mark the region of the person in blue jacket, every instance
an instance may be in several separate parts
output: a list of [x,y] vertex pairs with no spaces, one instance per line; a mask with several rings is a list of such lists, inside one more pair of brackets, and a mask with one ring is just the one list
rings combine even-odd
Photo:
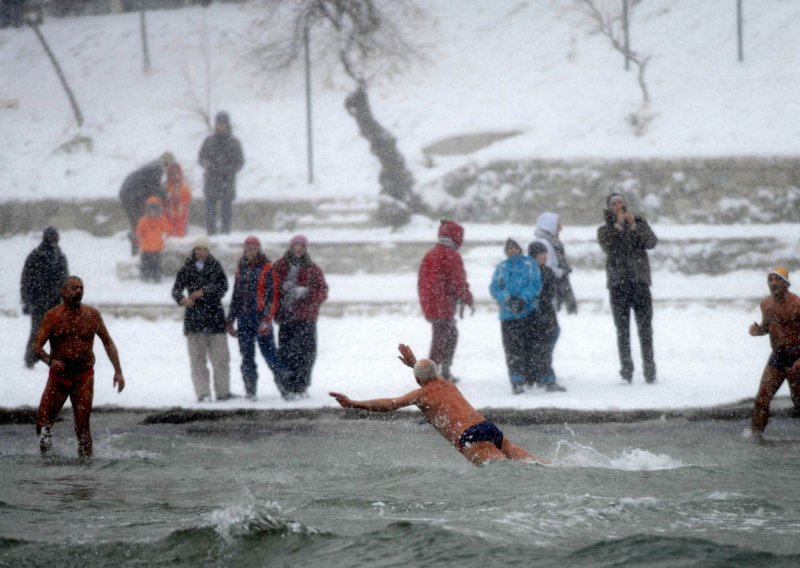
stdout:
[[505,244],[504,250],[507,258],[496,266],[490,286],[490,293],[498,303],[503,345],[513,393],[518,394],[524,392],[525,386],[532,378],[527,376],[531,367],[529,359],[532,355],[530,344],[531,317],[535,317],[537,306],[537,299],[541,286],[541,276],[540,269],[532,258],[524,255],[521,246],[510,237]]

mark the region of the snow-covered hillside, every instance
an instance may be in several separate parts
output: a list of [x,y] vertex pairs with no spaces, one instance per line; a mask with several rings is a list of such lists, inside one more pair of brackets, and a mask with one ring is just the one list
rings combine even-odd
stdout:
[[[800,52],[795,25],[800,18],[800,3],[787,0],[747,0],[744,4],[744,62],[737,62],[735,3],[686,0],[649,0],[632,4],[631,47],[650,60],[646,72],[652,119],[644,136],[635,136],[625,117],[641,108],[641,96],[634,71],[624,71],[622,57],[597,33],[570,0],[459,0],[430,0],[419,3],[423,15],[406,31],[426,55],[401,74],[375,78],[371,102],[378,119],[395,134],[418,181],[424,184],[465,163],[501,159],[774,155],[794,156],[800,136]],[[203,106],[209,84],[212,110],[228,109],[245,148],[247,164],[238,184],[242,199],[376,194],[378,165],[342,104],[353,85],[338,69],[313,68],[315,184],[307,185],[304,90],[301,70],[282,78],[259,70],[252,50],[265,34],[252,26],[258,11],[257,3],[215,4],[210,7],[148,12],[151,73],[143,72],[138,13],[47,20],[41,28],[59,60],[85,115],[86,124],[79,129],[53,70],[31,29],[0,29],[0,175],[3,200],[75,199],[115,196],[124,174],[168,149],[176,153],[197,185],[200,173],[194,159],[207,128],[196,111]],[[447,137],[512,131],[521,133],[470,154],[435,158],[433,166],[423,157],[423,148]],[[93,146],[68,152],[58,148],[81,135],[90,137]],[[206,82],[206,60],[201,46],[210,43],[210,81]]]

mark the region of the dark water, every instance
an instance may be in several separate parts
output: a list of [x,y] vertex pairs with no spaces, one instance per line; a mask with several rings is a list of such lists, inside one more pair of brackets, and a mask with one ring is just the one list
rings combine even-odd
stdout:
[[469,465],[431,429],[414,419],[382,421],[328,418],[263,421],[254,416],[179,425],[143,425],[141,413],[96,414],[93,423],[97,458],[89,465],[77,464],[69,411],[55,429],[55,459],[41,460],[31,426],[0,426],[0,566],[396,566],[799,566],[800,558],[800,422],[783,418],[770,423],[770,442],[761,446],[741,436],[746,423],[673,420],[630,424],[557,426],[505,426],[506,433],[530,450],[554,460],[553,466],[501,462],[480,468]]

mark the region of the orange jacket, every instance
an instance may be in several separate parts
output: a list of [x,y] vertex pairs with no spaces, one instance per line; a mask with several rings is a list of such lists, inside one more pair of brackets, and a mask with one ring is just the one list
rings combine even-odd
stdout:
[[188,219],[188,206],[191,200],[191,191],[188,185],[182,181],[175,183],[168,181],[166,185],[166,189],[167,195],[164,212],[169,224],[169,229],[168,234],[171,236],[184,236],[186,232],[186,226]]
[[163,215],[157,216],[151,216],[145,215],[140,218],[136,228],[136,235],[142,252],[148,253],[163,252],[165,241],[165,234],[169,229],[169,223]]

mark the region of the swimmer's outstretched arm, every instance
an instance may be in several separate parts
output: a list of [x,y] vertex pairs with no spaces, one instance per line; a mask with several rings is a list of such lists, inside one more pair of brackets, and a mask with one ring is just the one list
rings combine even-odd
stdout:
[[370,411],[381,412],[387,412],[408,406],[416,404],[418,397],[418,391],[415,390],[397,398],[385,398],[359,401],[353,400],[343,394],[335,392],[330,392],[329,395],[333,397],[344,408],[351,408]]

